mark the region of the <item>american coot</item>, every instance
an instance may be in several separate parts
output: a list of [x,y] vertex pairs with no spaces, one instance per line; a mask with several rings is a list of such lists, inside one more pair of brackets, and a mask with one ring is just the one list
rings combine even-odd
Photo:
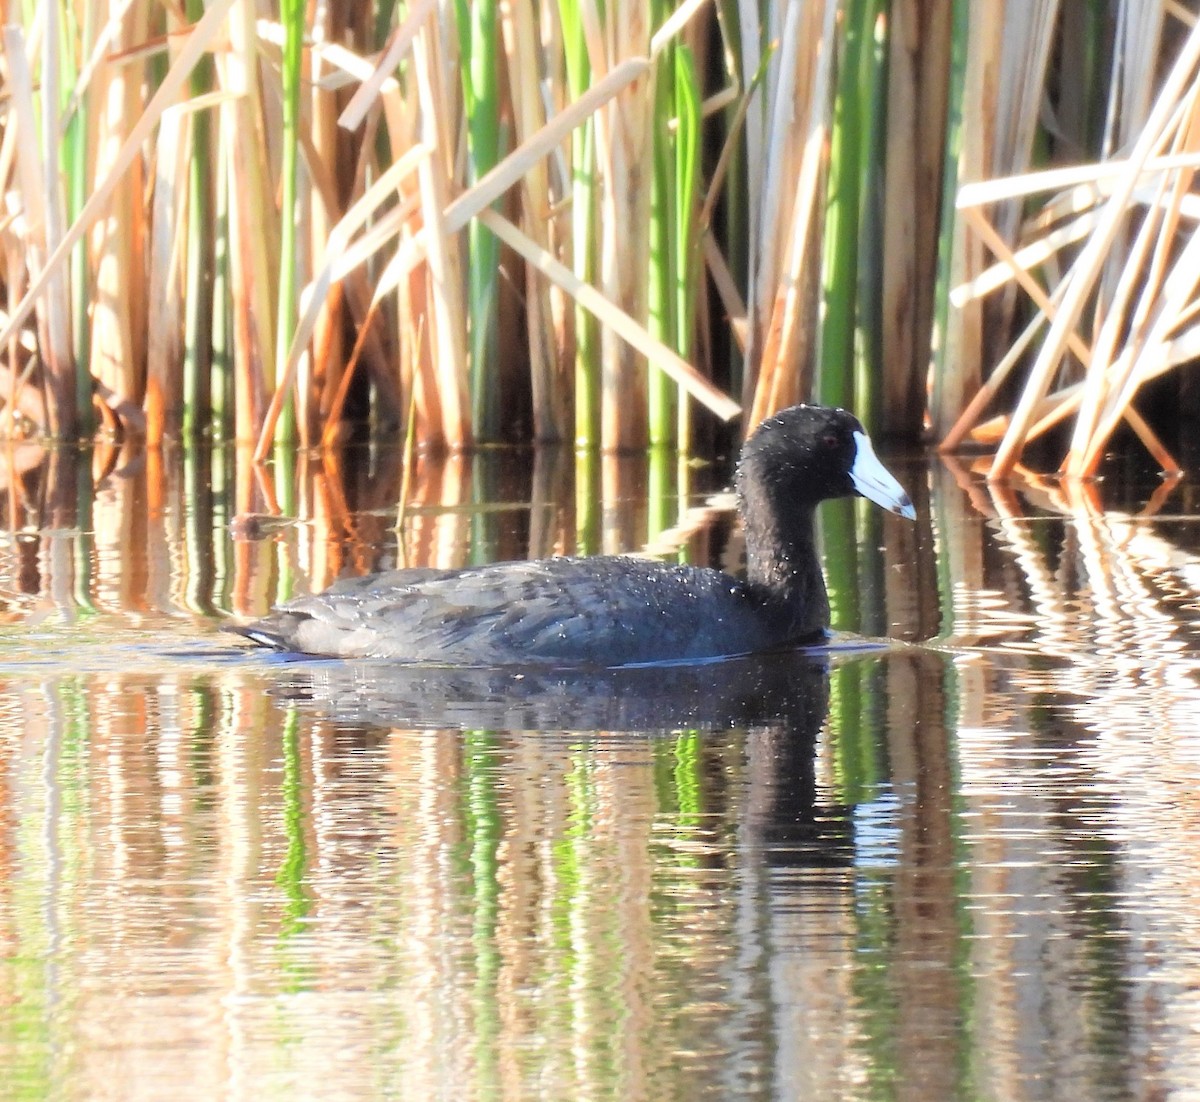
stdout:
[[744,446],[737,471],[737,487],[747,546],[747,575],[744,581],[718,570],[632,557],[554,558],[453,570],[407,569],[343,580],[321,594],[288,601],[264,618],[230,629],[277,650],[315,655],[480,666],[535,664],[616,666],[722,657],[823,640],[830,611],[813,535],[813,511],[821,500],[859,494],[910,520],[916,515],[908,495],[875,456],[871,441],[856,418],[845,410],[799,405],[764,420]]

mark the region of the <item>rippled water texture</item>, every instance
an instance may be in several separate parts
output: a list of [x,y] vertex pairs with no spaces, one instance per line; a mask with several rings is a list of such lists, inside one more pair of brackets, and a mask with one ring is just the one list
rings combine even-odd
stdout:
[[720,498],[721,472],[696,472],[688,498],[649,497],[643,463],[602,465],[576,494],[569,455],[499,457],[420,466],[397,533],[400,465],[383,453],[266,480],[238,457],[45,456],[34,449],[0,460],[0,1097],[39,1099],[210,1098],[1020,1100],[1195,1098],[1200,1084],[1200,700],[1196,677],[1200,531],[1192,481],[1142,494],[1025,483],[998,490],[941,463],[894,463],[919,504],[916,526],[857,502],[826,505],[821,530],[841,636],[827,653],[610,674],[496,673],[282,660],[244,649],[215,630],[223,614],[261,612],[274,597],[396,562],[443,565],[556,552],[680,547],[690,560],[737,563],[738,542]]

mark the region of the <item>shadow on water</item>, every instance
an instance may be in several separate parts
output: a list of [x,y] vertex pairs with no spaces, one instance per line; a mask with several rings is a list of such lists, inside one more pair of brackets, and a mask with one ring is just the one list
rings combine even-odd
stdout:
[[823,508],[820,527],[837,628],[905,643],[679,667],[593,672],[434,670],[361,663],[288,662],[228,645],[218,621],[370,568],[644,547],[736,569],[740,553],[718,469],[686,472],[687,494],[645,499],[646,460],[575,467],[564,452],[421,463],[397,526],[400,465],[380,452],[259,471],[230,450],[154,458],[128,450],[101,456],[56,451],[0,469],[0,1003],[1,1097],[306,1095],[317,1081],[345,1097],[1116,1099],[1184,1094],[1200,1079],[1200,880],[1193,874],[1200,780],[1200,529],[1196,486],[1070,489],[1042,479],[989,487],[967,470],[892,461],[919,505],[916,526],[843,501]]

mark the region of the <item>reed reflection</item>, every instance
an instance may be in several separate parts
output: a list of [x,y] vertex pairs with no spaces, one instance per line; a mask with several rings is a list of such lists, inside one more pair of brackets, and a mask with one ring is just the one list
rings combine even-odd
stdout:
[[1116,515],[1095,496],[1032,480],[1007,490],[935,470],[928,482],[905,475],[932,530],[837,506],[823,513],[823,537],[842,627],[936,644],[665,671],[593,673],[372,670],[368,664],[292,664],[228,648],[209,617],[373,568],[537,555],[661,540],[666,553],[738,566],[717,470],[689,472],[691,494],[653,506],[637,495],[643,460],[594,461],[610,503],[581,516],[574,456],[554,450],[416,464],[405,489],[403,465],[383,452],[299,459],[293,468],[252,469],[234,449],[148,456],[120,447],[99,455],[50,450],[0,464],[0,598],[0,1047],[34,1097],[65,1081],[113,1084],[113,1020],[122,1067],[140,1083],[177,1085],[181,1059],[210,1094],[294,1090],[334,1073],[350,1093],[660,1097],[1114,1097],[1181,1090],[1195,1080],[1200,896],[1191,869],[1197,823],[1197,531],[1175,487],[1153,515]]
[[[1200,594],[1193,518],[1170,513],[1182,487],[1164,482],[1134,515],[1105,509],[1100,485],[1059,483],[1027,474],[1013,485],[986,486],[958,467],[951,472],[974,504],[961,523],[944,526],[948,555],[973,565],[956,594],[953,641],[992,645],[961,658],[964,715],[959,727],[964,824],[980,939],[972,955],[986,1013],[980,1027],[1012,1038],[980,1073],[1011,1097],[1033,1096],[1034,1080],[1063,1092],[1078,1073],[1063,1063],[1088,1037],[1096,1046],[1095,1092],[1114,1092],[1110,1084],[1158,1083],[1166,1092],[1196,1080],[1200,1064],[1182,1038],[1195,1033],[1197,1006],[1172,994],[1196,983],[1200,933],[1192,919],[1200,900],[1187,873],[1197,812],[1200,642],[1193,610]],[[1164,1044],[1172,1055],[1162,1064],[1152,1052]],[[948,489],[942,501],[964,500]]]
[[[849,794],[835,764],[844,733],[829,724],[872,724],[869,718],[829,718],[830,672],[825,662],[783,656],[756,674],[747,666],[703,679],[727,704],[721,712],[701,689],[656,674],[672,719],[692,726],[647,736],[646,682],[616,687],[616,702],[542,680],[523,707],[537,730],[481,729],[481,722],[521,720],[520,707],[477,688],[478,701],[432,708],[414,681],[402,699],[441,727],[398,726],[358,678],[349,689],[326,669],[288,669],[286,697],[266,692],[282,671],[225,664],[86,674],[0,689],[0,697],[18,700],[26,742],[13,749],[4,801],[25,823],[52,822],[54,830],[27,832],[0,893],[0,928],[15,961],[49,957],[54,967],[7,969],[0,1031],[11,1037],[12,1013],[34,1014],[48,1039],[89,1036],[103,1018],[122,1016],[125,1059],[141,1083],[166,1081],[182,1048],[207,1080],[301,1084],[331,1062],[351,1077],[356,1059],[379,1082],[469,1095],[498,1082],[570,1096],[617,1091],[626,1097],[714,1096],[714,1089],[772,1094],[771,1083],[805,1082],[829,1098],[865,1074],[892,1077],[892,1016],[861,996],[869,977],[851,962],[890,957],[892,873],[859,867],[854,805],[886,782],[885,753]],[[98,1075],[104,1051],[76,1040],[76,1075]],[[942,1032],[923,1056],[957,1067],[953,1035]],[[582,730],[588,716],[640,725],[622,735]],[[860,911],[867,881],[883,907],[864,925]],[[836,680],[879,657],[838,658]],[[66,925],[43,933],[42,914],[61,915]],[[572,727],[546,732],[553,707]],[[864,729],[849,734],[859,747],[878,740]]]

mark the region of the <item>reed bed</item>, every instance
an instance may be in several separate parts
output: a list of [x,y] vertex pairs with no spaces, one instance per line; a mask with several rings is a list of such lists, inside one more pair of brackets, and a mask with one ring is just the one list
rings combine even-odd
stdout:
[[1039,0],[930,5],[910,0],[823,0],[793,5],[742,0],[381,3],[350,9],[223,0],[172,6],[59,1],[10,13],[0,41],[0,175],[7,201],[0,219],[0,394],[7,433],[72,439],[99,431],[160,441],[208,432],[254,443],[258,459],[339,440],[353,419],[406,428],[418,447],[461,449],[477,441],[534,439],[621,450],[653,444],[689,449],[697,411],[747,427],[776,408],[807,397],[854,406],[883,434],[996,447],[993,476],[1008,474],[1032,439],[1070,419],[1064,472],[1090,475],[1117,427],[1126,422],[1168,470],[1175,462],[1133,402],[1144,384],[1196,355],[1192,238],[1200,33],[1184,4]]

